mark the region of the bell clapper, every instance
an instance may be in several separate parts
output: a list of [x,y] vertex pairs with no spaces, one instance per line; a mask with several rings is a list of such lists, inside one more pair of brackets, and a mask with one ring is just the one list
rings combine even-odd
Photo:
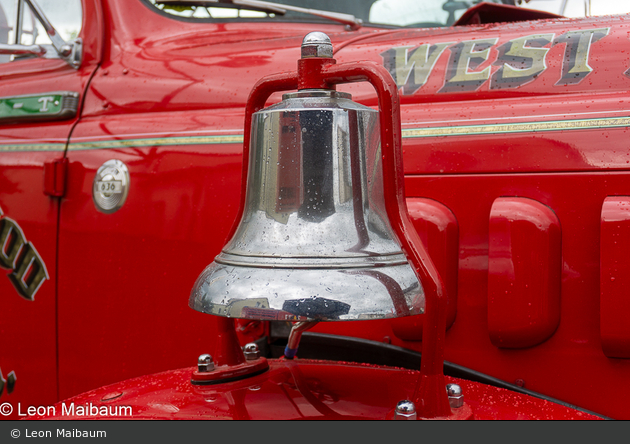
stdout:
[[289,335],[287,346],[285,347],[284,356],[287,359],[292,359],[296,356],[299,345],[300,340],[303,332],[315,326],[319,321],[301,321],[293,324],[292,328]]

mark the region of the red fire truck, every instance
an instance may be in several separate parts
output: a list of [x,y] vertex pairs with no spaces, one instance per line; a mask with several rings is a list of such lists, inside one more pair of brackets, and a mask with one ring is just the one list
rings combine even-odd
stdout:
[[[625,290],[630,274],[630,148],[626,139],[630,120],[630,26],[625,15],[569,19],[516,2],[290,1],[32,0],[0,0],[0,253],[2,310],[0,314],[0,413],[9,420],[29,415],[27,406],[59,406],[48,417],[121,417],[121,406],[133,406],[133,418],[326,418],[581,419],[598,417],[630,418],[625,400],[630,394],[630,301]],[[329,151],[332,146],[348,147],[345,154]],[[304,39],[313,30],[326,38]]]

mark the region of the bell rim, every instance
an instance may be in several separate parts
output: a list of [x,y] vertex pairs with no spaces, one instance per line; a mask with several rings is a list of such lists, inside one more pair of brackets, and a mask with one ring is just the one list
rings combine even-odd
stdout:
[[[347,321],[395,318],[421,314],[425,312],[424,290],[410,264],[379,268],[347,269],[277,269],[273,271],[254,267],[244,267],[221,264],[215,261],[206,267],[195,283],[189,297],[189,307],[199,312],[226,317],[242,319],[301,321]],[[319,312],[301,313],[286,306],[313,303],[334,304],[347,307],[345,313],[332,314]],[[367,292],[371,296],[365,299]]]

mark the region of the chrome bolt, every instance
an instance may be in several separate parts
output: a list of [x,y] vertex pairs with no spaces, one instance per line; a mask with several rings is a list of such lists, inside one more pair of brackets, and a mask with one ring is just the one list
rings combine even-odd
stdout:
[[215,367],[214,364],[212,356],[208,354],[203,354],[199,356],[198,361],[198,372],[209,372],[213,371]]
[[73,47],[69,45],[62,45],[60,49],[60,55],[64,57],[67,57],[71,55]]
[[450,383],[446,385],[447,394],[449,399],[449,401],[451,408],[458,408],[462,407],[464,403],[464,399],[461,387],[459,385]]
[[396,405],[394,420],[416,420],[417,416],[415,407],[414,403],[408,400],[402,400]]
[[333,58],[333,47],[330,38],[325,33],[319,32],[311,32],[304,37],[301,47],[301,57],[304,58],[320,57],[325,58]]
[[252,360],[259,359],[260,357],[260,352],[257,344],[253,343],[249,343],[245,345],[243,349],[246,360]]

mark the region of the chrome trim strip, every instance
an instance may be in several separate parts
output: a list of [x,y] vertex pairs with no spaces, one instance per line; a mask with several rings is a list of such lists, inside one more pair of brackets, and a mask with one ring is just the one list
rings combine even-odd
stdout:
[[0,153],[7,152],[38,152],[42,151],[47,152],[61,152],[65,151],[65,143],[50,143],[48,144],[14,144],[0,145]]
[[104,149],[136,148],[139,147],[162,146],[185,145],[225,144],[239,143],[243,143],[243,135],[224,135],[220,136],[195,136],[175,137],[153,138],[113,140],[71,143],[68,149],[72,151],[79,150]]

